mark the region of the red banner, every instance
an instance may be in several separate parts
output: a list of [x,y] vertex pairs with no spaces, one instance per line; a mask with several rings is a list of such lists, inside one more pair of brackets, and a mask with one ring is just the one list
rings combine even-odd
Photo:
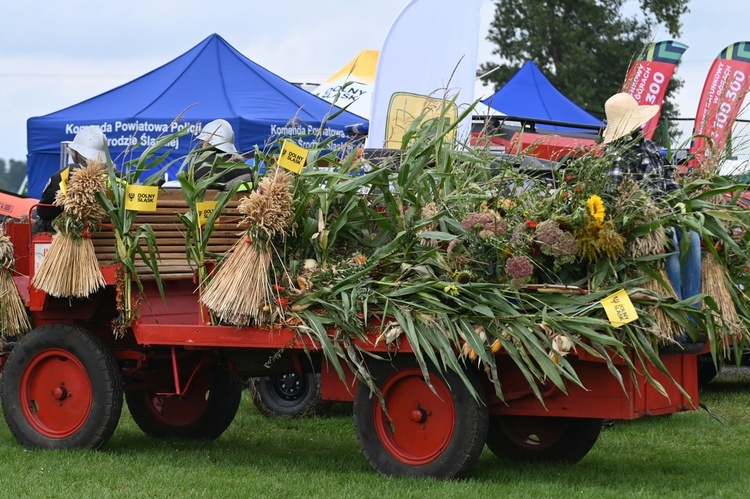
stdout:
[[701,96],[695,120],[693,144],[690,150],[690,159],[689,167],[714,166],[721,156],[735,119],[741,108],[746,94],[750,88],[750,42],[737,42],[724,49],[715,60],[708,74]]
[[[674,73],[677,65],[682,55],[688,47],[678,42],[670,41],[662,41],[647,45],[640,58],[634,61],[628,72],[622,91],[631,94],[640,105],[662,105],[668,84]],[[656,129],[661,114],[660,112],[643,127],[645,137],[651,139]]]

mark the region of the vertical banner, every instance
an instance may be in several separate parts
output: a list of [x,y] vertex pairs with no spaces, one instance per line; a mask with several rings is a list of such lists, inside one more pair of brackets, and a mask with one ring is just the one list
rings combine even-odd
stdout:
[[[633,62],[626,77],[622,91],[631,94],[640,105],[662,105],[668,84],[674,73],[677,65],[688,46],[674,41],[661,41],[647,45],[639,58]],[[656,129],[661,114],[660,112],[644,126],[644,137],[651,139]]]
[[750,42],[745,41],[734,43],[722,51],[714,61],[705,81],[695,119],[693,144],[690,150],[690,158],[689,167],[696,167],[714,165],[720,156],[731,132],[732,125],[740,110],[746,94],[750,88]]
[[[371,104],[369,130],[366,148],[382,148],[386,141],[386,123],[389,104],[394,93],[402,92],[450,99],[459,94],[456,104],[460,105],[473,103],[478,53],[481,0],[465,0],[458,5],[454,0],[412,0],[402,11],[392,25],[380,53]],[[458,128],[459,139],[469,138],[471,122],[470,116]]]

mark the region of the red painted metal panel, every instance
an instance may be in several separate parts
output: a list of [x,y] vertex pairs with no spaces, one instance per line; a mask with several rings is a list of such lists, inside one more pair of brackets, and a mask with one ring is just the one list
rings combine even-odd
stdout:
[[[499,372],[506,404],[495,398],[491,405],[491,412],[499,414],[578,417],[613,419],[633,419],[641,417],[696,409],[699,401],[697,382],[697,363],[695,355],[673,355],[663,357],[662,361],[672,376],[673,381],[651,364],[648,368],[649,374],[662,385],[667,396],[662,395],[641,372],[636,372],[634,380],[627,366],[616,366],[623,380],[622,387],[604,364],[572,358],[570,360],[584,388],[570,382],[566,383],[567,395],[548,382],[539,386],[544,395],[544,405],[539,401],[530,389],[525,379],[517,368],[508,362],[501,363]],[[681,385],[687,396],[678,389]]]
[[345,381],[342,381],[335,369],[332,366],[324,365],[321,370],[320,374],[321,378],[321,399],[329,401],[341,401],[348,402],[352,401],[357,388],[358,382],[351,371],[344,365]]
[[[164,300],[160,295],[154,282],[143,283],[144,293],[139,308],[140,322],[144,324],[199,325],[206,323],[206,319],[201,317],[201,311],[195,284],[191,281],[184,280],[164,281]],[[138,296],[138,290],[134,288],[133,295],[134,303]]]
[[142,345],[176,345],[198,347],[219,347],[265,349],[277,349],[282,348],[300,350],[306,349],[317,350],[317,345],[309,338],[288,327],[243,327],[171,324],[152,324],[137,322],[133,328],[134,334],[137,342]]
[[28,223],[19,223],[11,220],[6,223],[5,229],[6,233],[13,243],[14,249],[14,258],[15,270],[18,274],[25,275],[29,275],[30,262],[31,260],[29,256],[30,236],[31,225]]

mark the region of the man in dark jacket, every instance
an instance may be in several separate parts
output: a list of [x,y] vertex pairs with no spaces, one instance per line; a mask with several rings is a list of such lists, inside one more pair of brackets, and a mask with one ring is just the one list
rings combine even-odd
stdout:
[[97,126],[88,126],[80,129],[68,147],[72,162],[68,166],[52,175],[45,187],[36,210],[38,218],[32,226],[32,233],[45,232],[54,232],[53,220],[62,213],[62,209],[54,204],[57,193],[60,189],[60,183],[67,179],[71,171],[84,166],[90,161],[106,162],[107,154],[107,138]]
[[215,188],[229,190],[233,184],[240,182],[252,182],[252,174],[244,159],[238,152],[234,145],[235,134],[230,123],[222,119],[217,119],[205,124],[197,138],[200,142],[200,149],[207,149],[201,153],[200,164],[196,166],[194,178],[198,179],[219,173],[223,170],[227,170],[216,179]]

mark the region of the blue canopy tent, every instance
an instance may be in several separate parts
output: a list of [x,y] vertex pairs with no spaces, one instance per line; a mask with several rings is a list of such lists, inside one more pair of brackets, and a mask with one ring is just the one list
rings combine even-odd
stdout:
[[[532,61],[526,61],[520,70],[502,87],[491,96],[482,101],[486,105],[509,116],[588,125],[602,126],[602,120],[598,119],[571,101],[555,88]],[[575,130],[575,128],[546,125],[538,125],[537,128],[555,130]]]
[[[183,127],[190,127],[191,132],[170,145],[174,149],[167,161],[183,157],[196,145],[195,136],[202,125],[214,119],[223,118],[230,122],[235,132],[235,145],[240,152],[247,152],[278,137],[289,137],[304,147],[311,147],[321,140],[333,136],[339,146],[346,142],[344,126],[363,122],[361,117],[344,112],[327,122],[326,117],[338,110],[329,103],[274,74],[245,57],[218,35],[213,34],[189,51],[170,62],[128,83],[80,103],[48,115],[30,118],[27,123],[29,196],[39,197],[48,179],[60,166],[61,142],[72,140],[81,126],[98,125],[108,138],[110,152],[118,167],[126,160],[137,157],[146,145]],[[167,172],[172,180],[182,162],[178,160]]]

